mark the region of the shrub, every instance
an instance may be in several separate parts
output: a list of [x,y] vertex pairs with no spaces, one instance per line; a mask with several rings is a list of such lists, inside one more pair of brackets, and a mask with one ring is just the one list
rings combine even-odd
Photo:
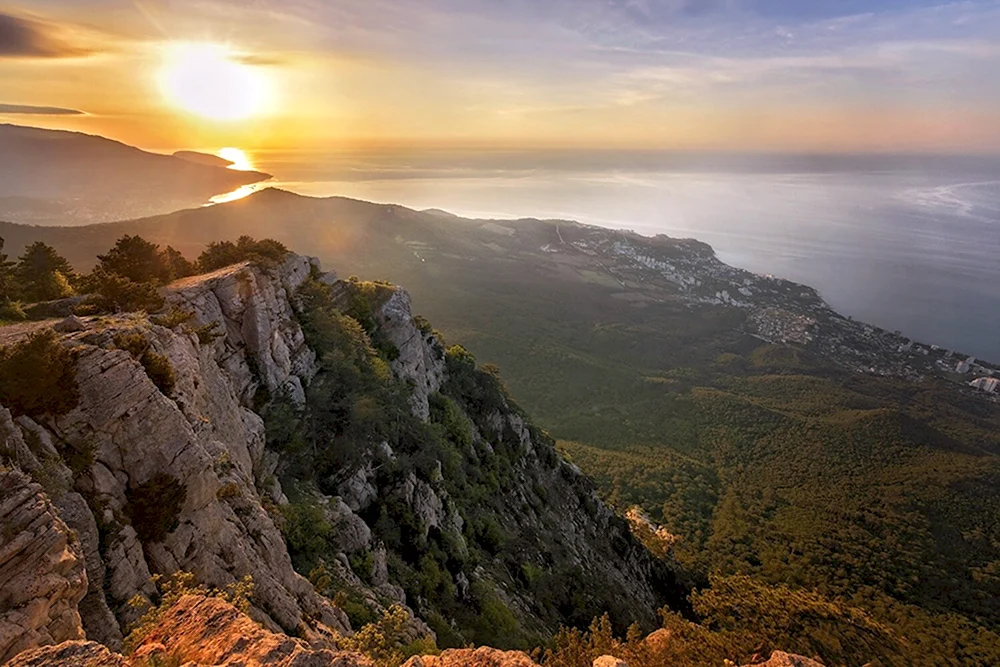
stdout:
[[370,658],[377,667],[395,667],[403,663],[409,656],[419,653],[437,653],[433,640],[426,638],[404,645],[409,633],[410,617],[406,610],[398,605],[393,605],[376,622],[365,625],[352,637],[342,639],[340,643],[342,648],[359,652]]
[[124,276],[97,268],[87,279],[87,285],[93,293],[87,302],[100,312],[112,313],[125,312],[156,312],[163,307],[165,301],[154,282],[135,282]]
[[139,360],[150,379],[164,395],[168,396],[172,394],[175,387],[175,374],[168,358],[150,350],[146,350]]
[[17,301],[0,302],[0,321],[16,322],[25,320],[27,317],[22,303]]
[[127,489],[125,513],[142,542],[149,543],[161,542],[177,528],[180,512],[186,499],[186,487],[175,477],[162,473],[157,473],[152,478],[136,487]]
[[193,329],[190,331],[196,335],[201,345],[207,345],[226,334],[217,331],[217,325],[214,321],[207,324]]
[[236,483],[230,482],[220,487],[216,494],[217,500],[224,501],[228,499],[240,497],[242,493],[240,485]]
[[116,347],[127,352],[141,364],[152,382],[165,395],[169,396],[174,390],[176,381],[173,369],[168,358],[153,351],[148,341],[142,333],[136,332],[116,334],[114,341]]
[[79,393],[76,377],[76,353],[59,342],[56,334],[50,328],[33,334],[23,341],[0,349],[0,402],[15,415],[36,416],[46,414],[60,415],[69,412],[79,403]]
[[281,528],[297,571],[309,573],[329,550],[330,542],[335,536],[335,530],[326,519],[321,508],[317,505],[309,502],[299,502],[281,506],[280,511],[283,519]]
[[173,329],[186,323],[192,320],[195,315],[191,312],[175,307],[173,307],[164,314],[150,318],[153,323],[159,326],[162,326],[169,329]]

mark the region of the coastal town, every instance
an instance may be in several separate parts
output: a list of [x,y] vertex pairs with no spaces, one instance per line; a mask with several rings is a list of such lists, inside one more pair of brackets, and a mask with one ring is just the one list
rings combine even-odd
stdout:
[[665,236],[645,237],[635,233],[575,225],[559,230],[560,243],[541,248],[546,252],[575,252],[589,257],[624,289],[647,294],[651,300],[678,299],[693,307],[728,307],[746,312],[745,332],[767,342],[800,346],[855,372],[920,381],[932,377],[946,378],[962,391],[994,401],[1000,400],[1000,366],[934,345],[910,339],[898,331],[892,332],[843,316],[826,304],[815,289],[769,275],[759,275],[731,266],[718,259],[710,245],[691,239],[675,239]]

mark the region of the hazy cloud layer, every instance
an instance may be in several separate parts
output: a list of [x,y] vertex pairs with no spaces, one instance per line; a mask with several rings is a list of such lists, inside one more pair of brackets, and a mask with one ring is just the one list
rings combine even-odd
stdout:
[[56,58],[75,57],[89,55],[91,50],[68,41],[59,27],[48,23],[0,12],[0,57]]
[[84,115],[84,112],[79,110],[59,107],[12,104],[0,103],[0,114],[46,115]]

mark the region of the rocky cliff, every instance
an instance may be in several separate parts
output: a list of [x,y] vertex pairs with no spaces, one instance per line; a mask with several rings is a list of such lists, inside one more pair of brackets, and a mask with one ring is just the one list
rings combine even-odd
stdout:
[[[315,294],[346,313],[357,300],[357,284],[338,283],[308,258],[291,255],[279,266],[238,265],[171,285],[167,290],[168,311],[155,317],[137,314],[5,327],[0,345],[14,345],[45,329],[58,330],[58,344],[72,351],[79,402],[64,415],[12,413],[0,406],[0,453],[4,541],[0,553],[0,658],[27,648],[84,636],[117,651],[144,603],[158,599],[152,576],[188,571],[204,586],[222,589],[251,576],[254,586],[249,615],[269,631],[291,634],[320,645],[352,631],[345,605],[359,624],[397,603],[408,605],[437,631],[440,640],[462,644],[495,631],[526,641],[611,607],[621,623],[652,620],[670,576],[631,536],[626,525],[598,500],[590,484],[555,452],[553,442],[528,423],[497,382],[414,320],[406,291],[380,285],[364,323],[382,356],[370,359],[381,395],[406,395],[406,415],[375,417],[372,396],[356,394],[342,415],[337,400],[347,383],[336,364],[350,351],[316,338]],[[292,415],[293,435],[337,412],[328,431],[312,432],[305,454],[270,441],[281,411]],[[314,509],[325,540],[317,556],[303,557],[292,518]],[[421,621],[413,621],[413,636],[431,632]],[[315,298],[308,303],[299,295],[307,286]],[[319,462],[328,465],[322,478],[314,473]],[[500,627],[476,627],[478,617]]]

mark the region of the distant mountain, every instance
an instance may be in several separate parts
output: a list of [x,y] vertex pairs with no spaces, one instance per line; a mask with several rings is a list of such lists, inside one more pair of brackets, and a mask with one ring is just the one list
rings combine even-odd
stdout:
[[212,154],[205,153],[187,150],[174,151],[173,156],[192,163],[216,167],[228,168],[234,164],[233,162]]
[[[497,362],[515,398],[553,435],[619,511],[638,504],[673,537],[671,554],[695,584],[710,591],[695,604],[700,619],[737,635],[748,628],[771,627],[782,646],[838,664],[862,664],[877,656],[882,664],[998,664],[1000,636],[1000,404],[967,383],[1000,369],[838,315],[811,288],[743,271],[720,262],[708,245],[692,240],[651,237],[559,220],[476,220],[340,198],[319,199],[268,189],[239,201],[133,221],[60,229],[0,224],[10,256],[35,239],[51,244],[84,270],[122,234],[137,234],[195,257],[206,243],[246,235],[277,238],[294,250],[318,256],[341,276],[355,275],[407,285],[415,307],[452,341],[468,347],[481,362]],[[904,641],[894,644],[881,634],[857,643],[825,625],[844,613],[851,623],[865,617]],[[724,606],[726,598],[742,601],[736,611]],[[846,603],[867,615],[836,610]],[[816,592],[814,598],[797,597],[800,589]]]
[[60,131],[4,124],[0,128],[0,217],[28,223],[72,225],[143,216],[202,204],[213,196],[231,191],[241,186],[271,178],[267,174],[226,169],[224,164],[200,164],[178,157],[147,152],[107,138],[74,132]]

